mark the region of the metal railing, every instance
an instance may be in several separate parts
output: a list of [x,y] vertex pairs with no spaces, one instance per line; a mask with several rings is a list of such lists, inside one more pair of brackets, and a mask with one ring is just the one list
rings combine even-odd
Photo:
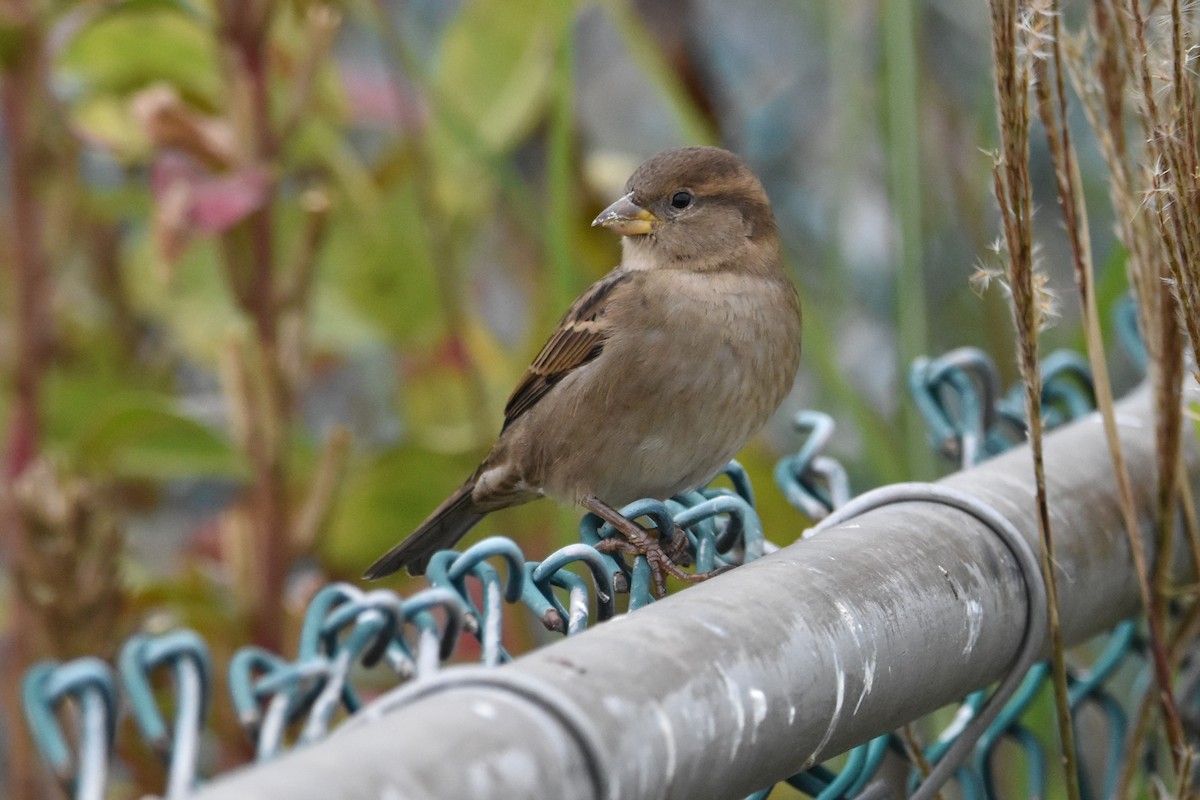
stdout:
[[[197,795],[202,798],[435,797],[742,797],[939,708],[1001,678],[1017,656],[1030,612],[1023,577],[1009,548],[979,518],[937,503],[907,501],[873,511],[581,636],[539,649],[500,669],[451,668],[379,700],[325,741],[213,782]],[[1063,625],[1068,642],[1079,643],[1137,613],[1138,597],[1100,422],[1093,416],[1049,436],[1046,451],[1052,521],[1058,545]],[[1036,536],[1030,462],[1023,447],[940,482],[1001,512],[1032,543]],[[1120,403],[1121,432],[1140,508],[1147,520],[1152,502],[1153,461],[1147,398],[1139,395]]]
[[[234,703],[263,763],[214,780],[195,794],[204,798],[369,796],[642,797],[695,796],[762,798],[776,780],[786,780],[815,797],[853,797],[868,786],[889,747],[888,731],[1008,674],[1016,694],[1003,709],[973,693],[952,725],[926,752],[931,761],[946,760],[968,798],[991,792],[990,755],[1002,739],[1018,743],[1032,794],[1044,793],[1046,753],[1020,719],[1045,679],[1045,665],[1011,670],[1023,642],[1042,650],[1027,569],[996,528],[1009,526],[1036,542],[1028,453],[1019,449],[929,487],[911,487],[885,504],[759,561],[768,549],[743,472],[731,466],[733,490],[710,490],[664,504],[645,501],[624,511],[687,528],[698,570],[724,563],[755,562],[661,602],[653,602],[647,565],[601,554],[589,545],[608,532],[586,517],[578,543],[531,563],[509,539],[491,538],[462,553],[439,553],[429,570],[431,588],[406,599],[344,585],[327,586],[311,604],[295,661],[255,648],[241,650],[229,668]],[[197,769],[196,737],[207,705],[207,652],[199,638],[185,633],[133,639],[124,650],[117,675],[95,660],[40,666],[26,680],[27,708],[44,755],[76,797],[101,797],[121,684],[142,734],[171,764],[167,797],[189,797]],[[1047,473],[1062,583],[1063,622],[1069,641],[1080,642],[1137,612],[1137,595],[1099,423],[1090,418],[1047,439]],[[1004,449],[1021,436],[1020,414],[1004,408],[993,369],[979,351],[960,351],[913,367],[912,387],[940,451],[965,464]],[[818,519],[845,502],[850,493],[844,470],[821,452],[833,432],[828,418],[809,414],[798,422],[809,438],[797,454],[779,463],[775,478],[794,505]],[[1099,708],[1106,716],[1110,750],[1087,796],[1111,794],[1123,742],[1124,712],[1104,685],[1118,663],[1140,659],[1132,622],[1117,627],[1103,655],[1072,685],[1072,708]],[[1137,395],[1120,404],[1123,436],[1143,515],[1149,515],[1153,468],[1148,403]],[[513,661],[501,645],[505,608],[519,603],[569,639]],[[1086,411],[1090,390],[1077,357],[1047,360],[1047,405],[1062,420]],[[350,672],[381,664],[403,684],[394,693],[363,707]],[[148,674],[168,667],[175,681],[174,723],[169,727],[148,689]],[[74,698],[85,734],[74,757],[57,725],[54,707]],[[480,640],[480,667],[440,667],[463,632]],[[612,618],[620,591],[630,591],[630,614],[578,637],[590,622]],[[837,773],[819,762],[859,744]],[[327,736],[339,711],[358,712]]]

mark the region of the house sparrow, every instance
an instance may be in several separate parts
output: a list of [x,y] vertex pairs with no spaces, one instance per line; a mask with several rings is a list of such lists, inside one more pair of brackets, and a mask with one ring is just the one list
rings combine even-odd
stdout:
[[613,525],[628,541],[608,547],[646,554],[661,594],[663,569],[685,579],[657,541],[615,509],[642,497],[662,499],[706,485],[765,423],[791,389],[799,362],[801,325],[798,296],[782,265],[777,225],[761,183],[737,155],[711,146],[666,150],[643,163],[630,177],[624,194],[591,223],[622,235],[623,263],[593,285],[575,301],[509,398],[500,437],[477,470],[408,537],[377,560],[364,574],[370,580],[404,568],[422,575],[433,552],[454,546],[486,513],[546,496],[579,504]]

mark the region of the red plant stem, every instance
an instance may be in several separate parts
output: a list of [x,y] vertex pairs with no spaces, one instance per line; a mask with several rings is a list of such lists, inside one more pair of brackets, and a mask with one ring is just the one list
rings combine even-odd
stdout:
[[[286,444],[291,402],[281,363],[278,338],[279,306],[277,299],[273,234],[273,212],[275,192],[272,187],[262,207],[247,220],[252,268],[245,309],[252,318],[260,357],[262,402],[253,405],[251,425],[255,428],[250,456],[254,472],[251,494],[258,585],[251,619],[255,642],[264,647],[278,651],[283,641],[284,614],[283,597],[288,568],[291,560],[286,489]],[[240,20],[240,28],[227,27],[224,31],[234,37],[231,45],[235,55],[236,80],[243,80],[248,91],[250,132],[254,159],[261,164],[273,164],[277,149],[270,118],[268,48],[269,11],[261,11]]]
[[16,304],[16,337],[15,394],[4,454],[4,478],[10,481],[21,474],[37,454],[40,422],[39,402],[46,352],[46,329],[49,313],[48,276],[40,242],[43,220],[35,188],[33,144],[34,139],[27,100],[38,90],[36,60],[20,59],[10,72],[3,76],[2,101],[10,152],[8,160],[10,196],[8,202],[11,220],[12,265]]
[[[41,93],[41,40],[31,11],[22,0],[12,0],[5,4],[10,19],[22,20],[22,51],[0,77],[0,99],[8,148],[8,211],[10,216],[11,274],[16,306],[14,333],[16,348],[13,407],[5,436],[2,467],[4,486],[0,493],[0,523],[3,527],[3,550],[11,574],[19,573],[27,559],[28,533],[10,494],[14,482],[36,458],[39,446],[41,389],[45,373],[50,305],[48,269],[42,247],[43,214],[36,188],[36,102]],[[29,635],[30,612],[18,593],[9,597],[9,627],[5,637],[5,652],[0,676],[2,705],[10,723],[7,748],[8,796],[16,799],[35,798],[40,794],[32,746],[21,720],[20,680],[32,657]]]

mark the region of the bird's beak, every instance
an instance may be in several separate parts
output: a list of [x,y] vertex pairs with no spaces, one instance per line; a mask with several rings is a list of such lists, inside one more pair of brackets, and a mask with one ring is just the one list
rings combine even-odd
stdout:
[[633,193],[630,192],[615,202],[598,215],[592,223],[593,227],[597,226],[607,228],[623,236],[637,236],[651,233],[661,222],[656,216],[633,201]]

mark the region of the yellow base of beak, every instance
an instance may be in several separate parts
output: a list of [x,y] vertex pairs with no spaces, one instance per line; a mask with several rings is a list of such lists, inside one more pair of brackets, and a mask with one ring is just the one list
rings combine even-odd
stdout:
[[622,197],[607,208],[593,221],[592,226],[606,228],[624,236],[635,236],[650,234],[661,221],[652,213],[635,203],[632,192]]

